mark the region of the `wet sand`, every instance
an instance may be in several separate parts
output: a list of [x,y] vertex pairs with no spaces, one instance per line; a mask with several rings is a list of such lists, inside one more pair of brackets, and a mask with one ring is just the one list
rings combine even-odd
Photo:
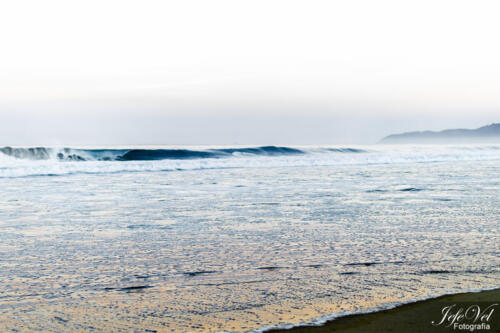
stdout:
[[432,321],[440,322],[443,317],[441,313],[443,307],[456,304],[456,308],[462,307],[465,309],[474,304],[480,305],[481,311],[488,306],[497,303],[499,304],[494,307],[494,311],[489,322],[490,330],[475,330],[475,332],[500,332],[500,294],[500,289],[486,291],[475,293],[466,293],[450,295],[400,306],[396,308],[367,314],[353,315],[342,317],[328,322],[321,326],[308,326],[298,327],[287,330],[272,330],[267,332],[278,333],[297,333],[299,332],[310,333],[343,332],[416,332],[468,332],[471,330],[465,330],[453,329],[453,326],[449,327],[443,327],[443,325],[436,327],[431,324]]
[[[500,173],[499,161],[449,161],[422,168],[422,163],[393,163],[381,166],[380,162],[368,160],[368,164],[302,167],[299,160],[287,167],[278,167],[270,159],[268,167],[229,168],[162,172],[146,171],[86,174],[71,168],[72,175],[2,178],[0,195],[0,332],[246,332],[257,331],[264,327],[284,327],[288,324],[311,323],[332,313],[358,313],[390,304],[401,304],[433,295],[471,290],[496,288],[500,279],[498,217],[500,213],[500,183],[492,182],[491,175]],[[58,168],[74,165],[69,162],[57,164]],[[390,150],[387,157],[398,155]]]

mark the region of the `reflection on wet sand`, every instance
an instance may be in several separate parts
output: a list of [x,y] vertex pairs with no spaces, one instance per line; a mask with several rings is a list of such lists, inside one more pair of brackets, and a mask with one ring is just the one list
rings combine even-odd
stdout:
[[[166,332],[249,331],[265,327],[313,321],[326,315],[366,310],[455,291],[496,287],[500,278],[497,218],[500,212],[499,184],[491,182],[490,175],[500,171],[496,162],[437,163],[431,170],[413,164],[381,166],[234,169],[175,172],[139,173],[3,179],[0,199],[0,331],[128,331],[133,330]],[[27,189],[20,197],[19,188]]]

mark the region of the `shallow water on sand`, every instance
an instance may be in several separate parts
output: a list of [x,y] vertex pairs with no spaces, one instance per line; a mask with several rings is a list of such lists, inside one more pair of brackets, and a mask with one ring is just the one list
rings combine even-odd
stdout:
[[0,331],[18,330],[69,331],[85,330],[104,331],[248,331],[266,326],[301,323],[333,313],[364,310],[449,292],[496,287],[500,278],[500,202],[500,154],[496,159],[423,161],[316,165],[297,164],[289,166],[270,163],[271,167],[244,167],[170,171],[151,170],[131,172],[62,174],[55,176],[28,176],[0,179]]

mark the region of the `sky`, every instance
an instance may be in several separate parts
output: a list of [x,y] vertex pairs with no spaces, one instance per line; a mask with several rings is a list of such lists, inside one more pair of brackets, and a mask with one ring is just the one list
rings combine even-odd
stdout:
[[292,0],[132,1],[91,0],[83,1],[17,1],[0,2],[0,145],[225,144],[373,144],[385,135],[412,130],[438,130],[448,128],[473,128],[500,121],[500,46],[498,42],[500,2],[495,1],[426,0],[416,1],[296,1]]

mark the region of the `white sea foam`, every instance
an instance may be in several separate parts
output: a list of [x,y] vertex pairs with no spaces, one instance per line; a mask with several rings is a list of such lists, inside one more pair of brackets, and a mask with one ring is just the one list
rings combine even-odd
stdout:
[[[290,324],[262,327],[258,329],[248,331],[248,333],[262,333],[273,330],[280,329],[290,329],[298,327],[311,326],[321,326],[331,321],[342,317],[354,315],[360,315],[379,312],[396,308],[401,306],[423,301],[425,301],[441,297],[461,293],[467,293],[471,292],[473,293],[492,290],[499,289],[500,285],[490,288],[486,288],[464,289],[466,290],[458,289],[450,290],[438,295],[430,293],[430,294],[417,298],[412,299],[402,302],[392,302],[380,305],[376,307],[359,311],[345,312],[333,313],[304,322],[297,324]],[[221,333],[230,333],[228,332],[218,332]]]
[[[112,151],[108,150],[95,152],[87,150],[55,149],[50,150],[50,158],[37,160],[16,158],[0,153],[0,178],[55,175],[62,175],[86,173],[148,172],[213,169],[232,168],[257,168],[292,167],[380,164],[411,163],[424,163],[454,161],[479,161],[500,159],[500,146],[428,146],[372,146],[357,148],[353,151],[348,150],[354,148],[332,147],[312,147],[302,148],[303,154],[260,155],[238,151],[223,157],[211,158],[202,158],[146,160],[97,160],[96,156],[101,159],[116,159],[119,154],[128,150]],[[61,160],[56,155],[64,153],[65,158],[77,155],[86,161]]]
[[[288,323],[317,324],[358,310],[375,311],[420,299],[476,288],[495,288],[500,278],[498,245],[499,181],[491,176],[500,173],[499,150],[493,147],[450,146],[368,146],[351,151],[337,147],[297,147],[302,153],[270,154],[277,149],[271,148],[259,155],[250,150],[226,150],[217,158],[205,158],[203,152],[221,148],[201,147],[159,153],[166,156],[197,155],[202,158],[150,160],[75,161],[50,157],[37,160],[3,156],[0,170],[8,175],[0,180],[0,257],[5,263],[1,265],[0,332],[8,322],[22,330],[61,330],[59,322],[53,320],[53,313],[72,319],[64,323],[66,330],[92,330],[91,326],[126,331],[162,326],[178,331],[254,330],[258,332],[275,325]],[[70,177],[34,177],[30,175],[49,173],[57,175],[74,174]],[[134,157],[158,157],[147,148]],[[105,326],[111,317],[113,327]],[[36,311],[43,305],[45,312]]]

